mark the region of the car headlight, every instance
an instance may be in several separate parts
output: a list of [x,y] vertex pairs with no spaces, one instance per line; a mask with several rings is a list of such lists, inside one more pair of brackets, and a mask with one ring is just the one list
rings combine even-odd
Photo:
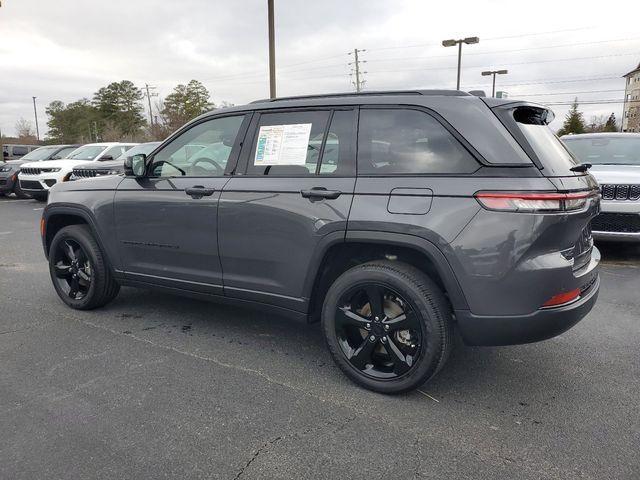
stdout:
[[0,172],[8,172],[12,170],[12,166],[0,166]]

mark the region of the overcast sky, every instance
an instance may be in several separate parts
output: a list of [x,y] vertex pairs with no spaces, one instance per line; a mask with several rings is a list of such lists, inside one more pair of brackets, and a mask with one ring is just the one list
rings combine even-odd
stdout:
[[[510,74],[498,78],[498,85],[512,97],[544,102],[568,102],[576,96],[583,102],[622,101],[625,81],[620,77],[640,63],[640,35],[637,0],[626,0],[610,3],[555,1],[520,2],[510,1],[475,1],[435,2],[422,0],[332,0],[312,1],[276,0],[276,50],[279,96],[352,90],[348,50],[364,49],[366,89],[455,88],[456,49],[441,47],[441,39],[480,36],[480,43],[463,48],[462,89],[491,89],[489,78],[480,76],[482,70],[507,68]],[[41,134],[46,130],[45,106],[54,100],[69,102],[92,95],[100,86],[127,78],[141,87],[146,83],[156,86],[160,97],[166,96],[176,84],[198,78],[210,91],[215,102],[226,101],[239,104],[268,96],[266,0],[109,0],[3,0],[0,9],[0,130],[11,135],[20,116],[33,122],[32,96],[37,96]],[[586,118],[614,112],[620,120],[623,103],[582,105]],[[568,106],[553,106],[559,124]]]

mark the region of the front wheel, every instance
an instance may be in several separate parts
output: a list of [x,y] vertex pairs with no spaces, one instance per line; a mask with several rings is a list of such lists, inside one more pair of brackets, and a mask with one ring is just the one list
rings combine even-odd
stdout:
[[26,199],[31,198],[30,196],[21,189],[19,181],[16,180],[14,187],[13,192],[18,199]]
[[72,308],[82,310],[94,309],[105,305],[116,297],[120,288],[113,278],[106,260],[87,225],[72,225],[63,228],[54,236],[49,251],[49,270],[55,290],[63,302]]
[[328,347],[336,363],[350,379],[368,389],[383,393],[399,393],[415,389],[435,375],[445,363],[452,346],[452,323],[451,310],[445,297],[436,284],[422,271],[402,262],[380,261],[359,265],[342,274],[329,289],[323,306],[322,325]]

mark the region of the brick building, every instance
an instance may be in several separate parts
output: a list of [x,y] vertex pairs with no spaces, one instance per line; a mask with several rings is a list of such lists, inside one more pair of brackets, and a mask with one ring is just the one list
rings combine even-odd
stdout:
[[640,64],[639,64],[635,69],[624,75],[626,80],[625,89],[625,97],[622,122],[622,132],[640,132]]

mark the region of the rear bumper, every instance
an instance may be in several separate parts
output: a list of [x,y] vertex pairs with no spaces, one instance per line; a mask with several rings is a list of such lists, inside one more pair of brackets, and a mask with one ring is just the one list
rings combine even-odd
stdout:
[[545,340],[561,334],[575,325],[588,314],[596,302],[599,292],[600,280],[598,275],[595,281],[583,297],[568,305],[549,309],[541,309],[527,315],[491,317],[474,315],[469,311],[456,311],[456,317],[463,339],[467,345],[489,346],[510,345],[529,343]]

